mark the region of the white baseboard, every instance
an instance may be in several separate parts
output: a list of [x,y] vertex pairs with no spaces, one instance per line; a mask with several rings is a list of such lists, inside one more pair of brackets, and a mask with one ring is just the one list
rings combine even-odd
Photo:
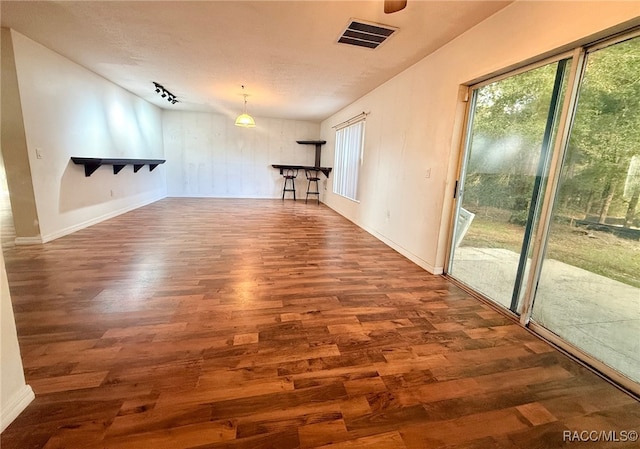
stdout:
[[431,274],[438,275],[443,273],[443,267],[434,267],[423,259],[408,250],[382,235],[376,231],[356,224],[370,234],[387,245]]
[[2,404],[2,409],[0,415],[0,432],[4,431],[26,408],[34,399],[35,395],[32,389],[29,385],[26,385],[18,390],[9,400],[7,404]]
[[91,219],[65,228],[49,234],[43,235],[41,239],[43,244],[56,239],[88,227],[101,222],[128,212],[166,198],[165,193],[128,206]]
[[166,195],[169,198],[208,198],[231,199],[280,199],[280,196],[254,196],[232,195],[226,195],[204,194],[196,193],[192,194],[180,193],[170,193]]
[[37,237],[16,237],[15,240],[15,245],[20,246],[25,245],[38,245],[43,243],[43,239],[39,236],[35,236]]
[[420,257],[393,241],[389,239],[375,230],[359,224],[349,218],[335,208],[330,205],[326,205],[331,209],[353,223],[390,247],[408,259],[428,272],[435,275],[439,275],[444,273],[443,267],[435,267]]
[[[281,200],[282,198],[280,193],[278,196],[241,196],[233,195],[223,196],[219,195],[199,194],[186,194],[174,193],[172,194],[168,194],[166,198],[195,198],[218,199],[244,199],[267,200]],[[306,193],[306,191],[298,192],[297,201],[304,202]],[[293,200],[292,196],[287,196],[284,200]],[[316,202],[316,198],[311,198],[310,196],[309,201],[314,200],[312,201]],[[320,198],[320,203],[323,203],[322,198]]]

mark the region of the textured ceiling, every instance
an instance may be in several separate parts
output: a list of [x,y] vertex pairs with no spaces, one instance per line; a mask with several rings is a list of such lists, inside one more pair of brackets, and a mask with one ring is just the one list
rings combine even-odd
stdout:
[[[248,96],[248,111],[255,116],[320,121],[341,109],[507,5],[511,1],[449,0],[444,1],[410,0],[405,10],[389,15],[383,13],[383,1],[324,1],[44,1],[1,1],[2,27],[10,27],[162,108],[235,114],[242,109],[241,85],[245,85]],[[353,18],[400,28],[389,40],[374,50],[336,43],[337,39]],[[172,106],[155,93],[152,81],[160,83],[179,98],[180,102]]]

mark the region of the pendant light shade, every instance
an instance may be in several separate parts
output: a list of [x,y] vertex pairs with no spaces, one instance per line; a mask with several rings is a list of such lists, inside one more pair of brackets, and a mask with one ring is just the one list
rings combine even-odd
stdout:
[[[235,125],[240,127],[251,128],[256,126],[254,119],[248,114],[246,109],[247,101],[246,99],[248,95],[243,93],[244,101],[244,106],[243,113],[238,116],[235,121]],[[244,93],[244,84],[242,87]]]
[[241,113],[236,119],[235,124],[236,126],[247,127],[247,128],[256,126],[254,120],[251,116],[246,113]]

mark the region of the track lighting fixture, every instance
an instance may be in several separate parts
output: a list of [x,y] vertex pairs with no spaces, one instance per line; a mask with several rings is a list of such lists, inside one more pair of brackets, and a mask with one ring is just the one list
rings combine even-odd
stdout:
[[163,86],[156,82],[153,82],[153,83],[155,87],[155,92],[161,94],[161,98],[166,98],[168,102],[172,104],[176,104],[178,101],[177,97],[166,89]]

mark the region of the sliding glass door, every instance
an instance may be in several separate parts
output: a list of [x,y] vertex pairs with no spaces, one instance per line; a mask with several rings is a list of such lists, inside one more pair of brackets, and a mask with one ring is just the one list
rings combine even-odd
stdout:
[[564,59],[473,88],[458,190],[447,274],[505,308],[521,316],[521,323],[542,334],[635,391],[640,392],[640,39],[637,33],[573,51],[572,59]]
[[477,88],[473,90],[463,175],[459,184],[455,233],[448,274],[506,308],[516,313],[527,269],[533,232],[537,223],[539,199],[544,191],[551,143],[556,126],[568,64],[568,60],[562,60]]
[[531,319],[581,350],[640,384],[640,217],[638,203],[640,192],[640,37],[602,48],[595,48],[587,53],[586,65],[554,205],[546,251]]

